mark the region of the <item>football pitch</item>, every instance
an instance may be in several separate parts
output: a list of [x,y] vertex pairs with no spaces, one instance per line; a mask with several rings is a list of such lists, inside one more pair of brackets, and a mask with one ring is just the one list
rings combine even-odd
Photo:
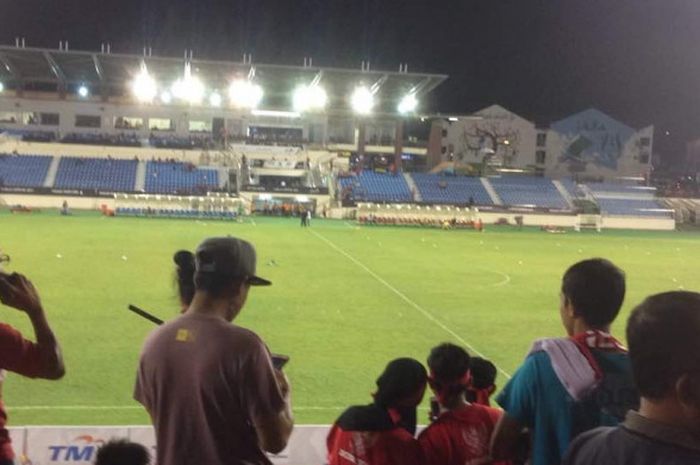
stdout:
[[[650,293],[682,288],[700,291],[700,235],[696,233],[615,231],[551,234],[537,230],[490,226],[485,232],[368,226],[333,220],[313,220],[311,228],[300,228],[297,219],[255,217],[240,223],[229,222],[103,217],[85,213],[63,218],[52,210],[29,215],[0,213],[0,248],[13,257],[8,270],[25,272],[39,289],[51,323],[63,347],[68,374],[59,382],[29,380],[10,374],[2,390],[12,426],[32,424],[57,425],[148,424],[147,414],[131,397],[140,346],[153,324],[125,310],[131,302],[165,319],[178,315],[172,256],[179,249],[193,250],[204,237],[230,234],[254,242],[258,252],[258,274],[274,282],[270,288],[253,288],[237,323],[259,333],[273,352],[288,354],[292,359],[285,369],[291,381],[295,417],[298,424],[330,424],[347,405],[369,402],[375,379],[389,359],[408,355],[424,362],[431,347],[446,340],[465,345],[471,354],[481,353],[499,366],[499,386],[516,370],[534,338],[563,335],[558,313],[560,276],[569,265],[581,259],[598,256],[609,258],[626,271],[629,285],[623,311],[613,329],[622,338],[628,311]],[[26,315],[0,306],[0,318],[33,337]],[[419,421],[428,419],[424,410]]]

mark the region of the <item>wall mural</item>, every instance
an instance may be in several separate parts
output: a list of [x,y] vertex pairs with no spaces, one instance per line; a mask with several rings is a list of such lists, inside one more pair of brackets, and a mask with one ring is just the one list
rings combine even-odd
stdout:
[[564,140],[564,148],[558,159],[559,163],[567,163],[578,168],[573,171],[585,171],[587,163],[611,169],[617,169],[619,160],[622,156],[626,142],[635,134],[635,130],[599,111],[594,109],[590,109],[551,124],[551,129],[560,134]]

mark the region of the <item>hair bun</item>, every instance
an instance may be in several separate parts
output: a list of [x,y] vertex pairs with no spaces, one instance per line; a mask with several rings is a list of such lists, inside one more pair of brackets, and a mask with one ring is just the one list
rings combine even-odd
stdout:
[[195,262],[193,253],[189,251],[185,250],[180,250],[174,254],[173,260],[175,264],[179,267],[183,269],[195,269]]

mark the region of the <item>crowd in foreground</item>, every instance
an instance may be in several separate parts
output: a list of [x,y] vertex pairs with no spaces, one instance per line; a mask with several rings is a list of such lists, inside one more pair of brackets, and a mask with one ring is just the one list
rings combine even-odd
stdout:
[[[536,340],[524,361],[495,399],[500,408],[490,406],[495,387],[496,366],[452,343],[439,344],[427,355],[427,366],[411,357],[391,360],[379,377],[370,403],[345,409],[332,427],[327,438],[328,465],[462,465],[473,464],[594,465],[700,464],[700,293],[679,291],[651,295],[633,309],[626,326],[628,349],[609,332],[625,298],[626,284],[624,272],[605,259],[590,259],[576,263],[563,274],[559,311],[566,337]],[[148,411],[156,432],[158,465],[270,464],[267,453],[279,453],[286,447],[294,427],[290,381],[259,335],[232,323],[244,307],[251,287],[272,284],[256,274],[256,257],[253,245],[238,238],[207,238],[194,253],[182,250],[175,255],[182,314],[154,330],[145,342],[137,369],[134,397]],[[36,342],[29,341],[9,325],[0,325],[0,368],[33,378],[60,379],[65,371],[59,345],[47,321],[38,293],[24,275],[0,273],[0,302],[27,313],[34,329]],[[142,446],[121,441],[105,445],[98,456],[97,464],[146,465],[151,458]],[[14,454],[5,426],[6,416],[0,403],[0,465],[13,464]],[[418,407],[429,389],[431,398],[430,424],[417,435]]]

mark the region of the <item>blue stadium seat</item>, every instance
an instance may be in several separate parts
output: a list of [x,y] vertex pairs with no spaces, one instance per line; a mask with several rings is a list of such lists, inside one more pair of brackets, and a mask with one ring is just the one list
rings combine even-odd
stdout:
[[434,174],[418,173],[412,173],[412,177],[420,194],[423,201],[427,203],[450,204],[467,204],[471,196],[476,205],[492,205],[493,201],[484,187],[479,177],[453,176],[443,176]]
[[146,192],[167,194],[202,193],[216,189],[219,185],[218,171],[216,169],[191,167],[193,165],[177,162],[151,162],[147,162],[145,188]]
[[94,189],[119,192],[130,192],[135,190],[136,173],[138,162],[134,160],[118,159],[63,157],[60,161],[54,185],[57,188]]
[[14,155],[13,154],[0,154],[0,184],[9,187],[42,187],[48,171],[52,158],[48,156],[28,155]]
[[413,198],[412,194],[404,177],[400,174],[386,174],[370,172],[367,171],[353,177],[339,177],[340,188],[344,191],[349,190],[351,194],[350,197],[357,201],[386,202],[386,203],[397,202],[411,202]]
[[569,209],[567,202],[550,179],[540,177],[528,176],[502,176],[489,178],[489,180],[504,204],[510,206],[533,206],[545,208],[562,209]]

